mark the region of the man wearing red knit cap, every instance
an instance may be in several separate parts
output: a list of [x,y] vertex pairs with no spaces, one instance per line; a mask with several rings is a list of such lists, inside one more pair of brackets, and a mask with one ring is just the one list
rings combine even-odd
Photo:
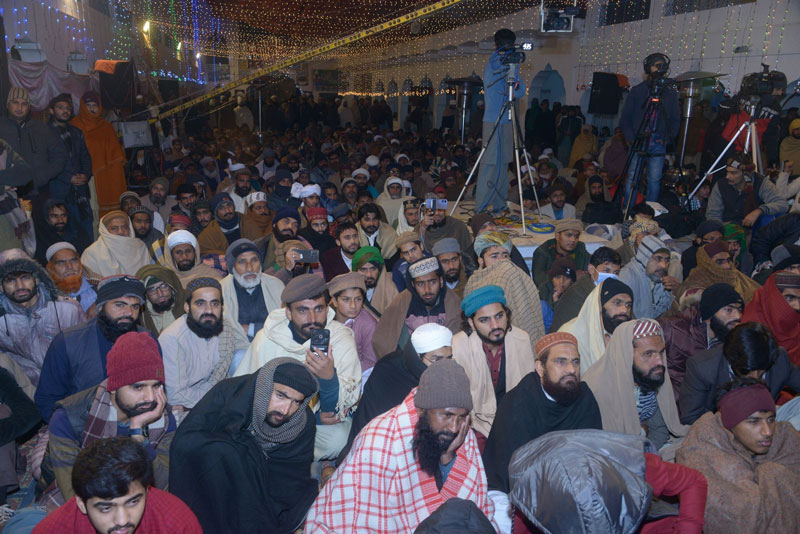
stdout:
[[776,410],[773,398],[766,384],[758,379],[738,377],[718,389],[717,413],[707,412],[693,424],[676,456],[677,461],[701,472],[709,482],[704,531],[707,534],[787,532],[797,532],[797,526],[800,522],[800,469],[800,435],[787,421],[776,422]]
[[46,488],[40,504],[47,506],[59,506],[74,495],[71,479],[73,465],[80,451],[98,439],[110,437],[128,436],[142,444],[153,464],[155,487],[163,489],[167,487],[169,467],[169,448],[177,426],[167,403],[164,387],[164,368],[157,343],[148,332],[130,332],[120,336],[107,355],[107,378],[98,385],[70,396],[57,403],[49,424],[49,442],[42,466],[41,488]]

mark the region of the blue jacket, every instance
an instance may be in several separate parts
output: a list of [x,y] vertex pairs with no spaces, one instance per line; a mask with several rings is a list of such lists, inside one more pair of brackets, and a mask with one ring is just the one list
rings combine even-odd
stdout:
[[[483,121],[493,123],[496,121],[507,98],[507,91],[505,78],[508,67],[503,65],[500,60],[500,51],[494,51],[491,56],[483,71],[484,94],[485,108],[483,117]],[[523,97],[526,91],[526,87],[523,81],[519,79],[519,75],[517,74],[517,84],[514,91],[514,95],[517,99]],[[509,123],[507,113],[502,123]]]
[[[34,398],[35,403],[44,421],[49,421],[56,402],[76,393],[97,385],[107,378],[106,365],[106,357],[113,344],[101,332],[96,318],[67,329],[57,335],[51,343],[45,356],[39,381]],[[137,326],[138,331],[149,331]]]
[[[623,131],[625,138],[629,143],[633,142],[638,128],[644,116],[650,92],[651,91],[646,80],[632,88],[626,100],[620,116],[619,126]],[[663,104],[658,114],[655,132],[660,139],[666,143],[673,141],[679,130],[681,112],[678,105],[678,94],[673,88],[663,88],[661,100]]]

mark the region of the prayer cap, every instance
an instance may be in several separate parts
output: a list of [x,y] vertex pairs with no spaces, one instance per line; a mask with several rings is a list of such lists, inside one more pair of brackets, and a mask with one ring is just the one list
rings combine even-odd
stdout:
[[663,332],[661,326],[655,320],[645,319],[641,319],[636,321],[633,329],[632,336],[633,339],[640,339],[645,337],[658,336],[663,336]]
[[535,354],[539,357],[542,353],[556,344],[567,343],[574,345],[577,351],[578,349],[578,343],[576,338],[572,334],[565,332],[553,332],[555,333],[548,334],[542,337],[535,345]]
[[259,191],[255,191],[247,195],[244,200],[247,206],[251,206],[258,202],[262,202],[260,201],[267,202],[267,196],[265,192]]
[[193,279],[186,285],[186,290],[187,302],[193,293],[193,292],[201,288],[208,287],[216,288],[222,293],[221,285],[218,280],[210,277],[198,277]]
[[52,244],[46,251],[45,256],[48,263],[54,255],[58,252],[62,250],[67,249],[71,250],[77,254],[75,246],[68,242],[64,241]]
[[409,276],[414,279],[439,270],[440,269],[439,260],[435,257],[426,257],[428,258],[423,258],[411,264],[408,269]]
[[453,334],[447,327],[434,323],[426,323],[415,329],[411,336],[411,342],[414,349],[419,355],[444,347],[451,347]]

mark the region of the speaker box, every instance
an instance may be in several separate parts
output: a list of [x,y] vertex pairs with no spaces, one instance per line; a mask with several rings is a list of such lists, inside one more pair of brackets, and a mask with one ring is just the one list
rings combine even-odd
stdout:
[[592,86],[588,110],[589,114],[616,115],[618,112],[621,94],[617,75],[611,73],[593,72]]
[[99,70],[99,76],[102,105],[104,109],[117,108],[125,108],[129,109],[133,108],[136,91],[136,85],[135,68],[133,62],[127,61],[120,61],[115,64],[113,75]]

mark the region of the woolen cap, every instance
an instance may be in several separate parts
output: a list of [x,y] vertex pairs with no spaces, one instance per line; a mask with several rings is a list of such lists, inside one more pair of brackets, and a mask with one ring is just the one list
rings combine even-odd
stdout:
[[700,316],[703,321],[710,319],[715,313],[724,307],[733,304],[737,304],[743,308],[744,304],[743,299],[733,287],[726,283],[717,283],[710,286],[704,290],[700,298],[699,307]]
[[97,295],[95,303],[98,307],[110,300],[125,297],[136,297],[144,304],[145,289],[143,283],[137,278],[133,276],[123,274],[110,276],[103,278],[97,286]]
[[477,236],[482,226],[488,222],[494,222],[493,216],[487,213],[480,213],[473,216],[470,221],[470,225],[473,233],[473,236]]
[[443,359],[432,364],[422,373],[414,399],[414,403],[417,408],[424,409],[461,408],[472,411],[473,407],[469,379],[464,369],[455,361],[451,359]]
[[575,263],[568,257],[565,257],[556,259],[546,273],[550,280],[556,276],[565,276],[569,278],[575,283],[577,276]]
[[335,295],[338,293],[347,289],[361,289],[365,294],[366,292],[365,276],[363,274],[356,272],[348,272],[348,273],[337,275],[326,284],[330,295]]
[[441,239],[435,243],[432,249],[432,254],[437,257],[442,254],[453,253],[461,253],[461,248],[459,242],[454,238],[449,237]]
[[608,278],[602,282],[601,297],[601,306],[608,302],[610,299],[619,294],[627,294],[633,299],[634,297],[631,288],[623,282],[614,278]]
[[494,285],[487,285],[476,289],[465,296],[461,304],[461,308],[466,317],[472,317],[478,310],[484,306],[495,303],[499,303],[505,306],[506,302],[504,291],[500,286]]
[[287,386],[301,393],[306,397],[315,393],[318,388],[317,381],[306,368],[302,363],[287,362],[277,366],[273,374],[273,382]]
[[49,262],[54,255],[58,252],[62,250],[67,249],[71,250],[77,254],[75,246],[68,242],[62,241],[63,242],[58,242],[51,245],[48,248],[45,253],[46,260]]
[[264,260],[261,256],[261,252],[254,242],[245,238],[240,238],[229,245],[225,254],[226,264],[229,272],[233,273],[233,266],[238,256],[245,252],[251,251],[256,253],[259,258],[259,262]]
[[399,234],[395,239],[394,246],[399,249],[403,245],[414,242],[421,242],[421,239],[419,233],[415,231],[408,231]]
[[301,223],[299,214],[296,208],[290,207],[285,207],[278,210],[273,220],[273,224],[277,224],[277,222],[283,219],[288,218],[292,218],[296,220],[300,225]]
[[154,216],[153,211],[146,207],[140,204],[132,207],[128,210],[128,214],[132,221],[134,215],[138,213],[143,213],[147,214],[150,219],[151,223],[152,223]]
[[286,286],[281,295],[281,300],[288,305],[289,304],[321,295],[325,292],[327,288],[323,277],[317,274],[303,274],[293,278]]
[[699,224],[695,231],[696,237],[701,238],[710,233],[716,231],[724,235],[724,227],[722,223],[716,220],[710,219],[712,220],[707,220]]
[[555,222],[555,233],[557,234],[564,231],[571,230],[582,232],[584,228],[583,223],[578,219],[572,218],[570,219],[562,219]]
[[576,338],[572,334],[564,332],[556,332],[546,335],[539,339],[535,346],[535,353],[537,358],[546,350],[557,344],[566,343],[574,345],[577,351],[578,348],[578,343]]
[[107,354],[107,390],[111,392],[115,391],[121,387],[147,380],[165,381],[165,375],[163,363],[158,344],[154,338],[147,332],[128,332],[119,337]]

